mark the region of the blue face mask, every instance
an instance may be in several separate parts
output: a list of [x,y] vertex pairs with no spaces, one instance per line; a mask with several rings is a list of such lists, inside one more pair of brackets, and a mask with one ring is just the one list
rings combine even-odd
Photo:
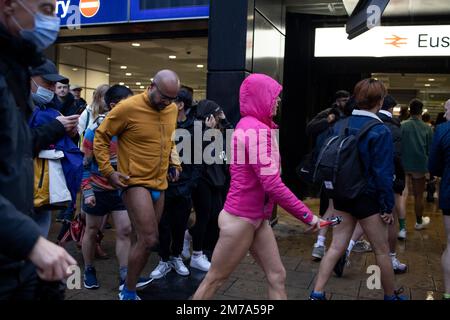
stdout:
[[38,105],[45,105],[49,103],[53,100],[54,96],[54,92],[38,85],[34,80],[32,80],[37,87],[37,89],[36,93],[32,93],[32,98],[34,102]]
[[17,20],[13,17],[14,21],[19,27],[21,29],[20,33],[23,39],[25,39],[31,42],[36,46],[39,51],[41,51],[47,48],[53,44],[56,40],[59,32],[60,26],[60,18],[55,16],[48,16],[41,13],[40,12],[34,13],[23,3],[19,0],[18,2],[30,15],[34,16],[34,29],[31,30],[25,29],[19,24]]

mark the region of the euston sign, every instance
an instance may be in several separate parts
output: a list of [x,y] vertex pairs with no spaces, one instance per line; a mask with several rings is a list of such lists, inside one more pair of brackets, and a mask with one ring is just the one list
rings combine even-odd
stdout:
[[315,42],[315,57],[386,57],[419,56],[450,56],[450,25],[432,26],[427,25],[425,26],[382,26],[374,28],[354,39],[348,41],[345,28],[317,28]]

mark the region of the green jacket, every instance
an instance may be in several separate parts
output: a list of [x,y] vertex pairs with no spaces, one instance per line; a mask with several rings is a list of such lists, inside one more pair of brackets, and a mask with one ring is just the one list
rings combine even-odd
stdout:
[[430,152],[433,133],[431,127],[426,124],[420,119],[416,117],[412,117],[401,124],[402,138],[402,159],[405,171],[406,172],[417,172],[424,173],[428,172],[428,157]]

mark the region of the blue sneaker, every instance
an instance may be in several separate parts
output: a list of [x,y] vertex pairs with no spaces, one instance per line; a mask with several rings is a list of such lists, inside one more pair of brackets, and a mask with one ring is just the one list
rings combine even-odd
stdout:
[[327,300],[325,294],[325,292],[316,292],[312,291],[310,295],[309,300]]
[[94,267],[87,267],[84,274],[84,287],[87,289],[97,289],[100,287],[97,280],[96,275],[96,271]]
[[408,297],[401,295],[404,291],[403,287],[398,290],[394,291],[394,295],[384,295],[384,300],[387,301],[408,300]]
[[[136,283],[136,288],[139,289],[144,287],[151,283],[151,282],[155,279],[151,278],[140,277],[138,280],[137,285]],[[125,281],[125,279],[119,281],[119,291],[122,291],[124,287]]]
[[118,294],[119,300],[126,301],[137,301],[141,300],[139,296],[137,295],[135,291],[130,291],[124,287],[124,289]]

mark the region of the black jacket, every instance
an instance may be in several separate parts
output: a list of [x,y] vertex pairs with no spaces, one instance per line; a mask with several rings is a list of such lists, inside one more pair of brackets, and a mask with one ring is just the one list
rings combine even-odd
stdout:
[[32,112],[30,96],[30,78],[28,70],[29,66],[38,66],[44,61],[37,53],[34,46],[26,41],[11,37],[0,24],[0,96],[0,229],[0,269],[10,268],[20,265],[22,260],[27,258],[40,235],[38,227],[30,217],[33,213],[33,190],[34,186],[33,157],[45,146],[55,142],[65,134],[64,126],[57,120],[44,126],[31,130],[28,125],[27,121]]
[[[198,179],[200,178],[202,170],[202,164],[196,164],[194,154],[195,150],[194,129],[195,118],[193,116],[189,115],[186,120],[177,124],[177,128],[187,130],[189,133],[190,144],[191,148],[190,153],[190,159],[187,159],[187,155],[185,150],[180,147],[188,144],[183,140],[189,137],[182,137],[179,145],[177,145],[177,149],[181,160],[182,160],[182,170],[178,182],[169,182],[169,186],[165,194],[169,197],[181,196],[186,197],[191,197],[192,190],[196,187]],[[186,161],[184,161],[186,156]]]
[[[307,136],[312,137],[315,142],[318,136],[326,131],[341,119],[347,117],[340,109],[336,108],[329,108],[322,111],[318,114],[307,124],[306,128],[306,132]],[[329,123],[327,119],[330,114],[335,114],[336,118],[335,122]]]
[[392,118],[382,113],[377,113],[378,116],[385,124],[391,131],[394,145],[394,158],[395,176],[396,178],[394,182],[394,191],[398,193],[402,192],[405,187],[405,173],[402,162],[401,152],[402,148],[401,144],[402,136],[401,129],[401,125],[400,121],[396,118]]

